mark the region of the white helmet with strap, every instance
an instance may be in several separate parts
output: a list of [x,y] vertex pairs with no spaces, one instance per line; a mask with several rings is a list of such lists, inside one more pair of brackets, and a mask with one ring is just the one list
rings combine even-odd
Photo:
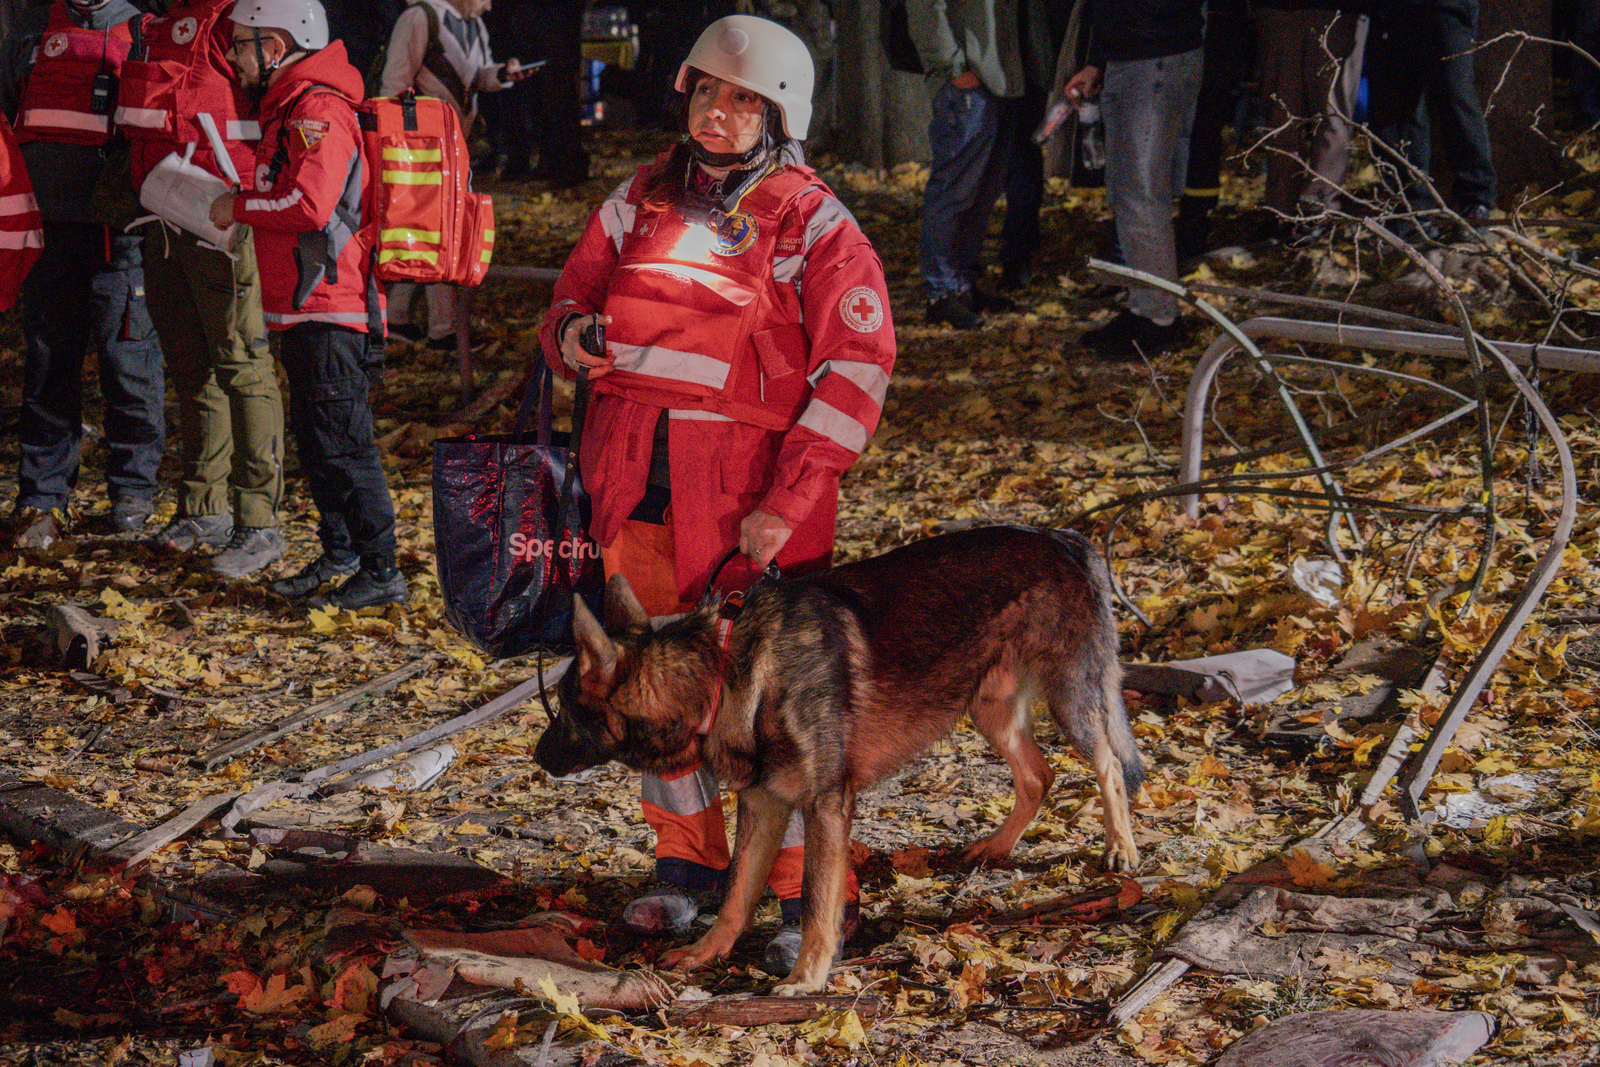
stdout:
[[288,33],[298,47],[307,51],[318,51],[329,44],[329,32],[325,10],[319,0],[237,0],[229,14],[234,24],[262,29],[277,29]]
[[811,97],[814,85],[814,67],[808,48],[797,35],[776,22],[750,15],[731,15],[715,21],[703,31],[678,72],[673,88],[684,93],[690,67],[759,94],[778,106],[785,135],[801,141],[806,137],[812,112]]

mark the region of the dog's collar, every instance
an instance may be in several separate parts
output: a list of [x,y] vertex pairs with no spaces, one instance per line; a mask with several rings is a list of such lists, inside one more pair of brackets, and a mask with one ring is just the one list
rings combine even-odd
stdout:
[[735,591],[726,598],[718,612],[717,625],[717,637],[720,654],[716,679],[710,704],[698,730],[698,735],[703,737],[708,735],[715,721],[719,709],[726,670],[732,625],[743,604],[743,594]]

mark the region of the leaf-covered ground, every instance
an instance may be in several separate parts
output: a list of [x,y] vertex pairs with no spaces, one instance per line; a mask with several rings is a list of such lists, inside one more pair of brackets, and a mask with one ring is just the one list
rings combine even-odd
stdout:
[[[965,728],[861,800],[858,824],[865,921],[835,976],[835,992],[881,996],[887,1011],[865,1021],[849,1012],[802,1026],[693,1030],[646,1018],[597,1020],[623,1061],[676,1064],[1205,1063],[1260,1022],[1301,1010],[1357,1006],[1485,1009],[1501,1028],[1475,1062],[1585,1063],[1600,1034],[1600,966],[1579,959],[1562,974],[1527,978],[1526,923],[1485,906],[1460,920],[1495,950],[1438,950],[1411,984],[1390,982],[1358,955],[1327,961],[1310,980],[1192,971],[1122,1029],[1107,1025],[1107,1007],[1228,878],[1288,850],[1284,885],[1354,897],[1416,873],[1419,855],[1476,878],[1478,901],[1508,885],[1554,893],[1592,912],[1600,809],[1600,726],[1595,717],[1595,516],[1600,460],[1595,377],[1545,371],[1541,391],[1565,426],[1580,478],[1578,523],[1549,594],[1445,758],[1424,806],[1481,789],[1504,812],[1410,832],[1386,799],[1371,812],[1372,832],[1318,860],[1292,846],[1352,807],[1400,719],[1336,726],[1314,747],[1275,742],[1272,723],[1322,720],[1322,706],[1371,682],[1328,672],[1358,639],[1377,633],[1439,651],[1447,683],[1460,677],[1543,551],[1561,505],[1550,441],[1531,438],[1503,375],[1488,376],[1496,534],[1481,595],[1464,602],[1486,540],[1482,521],[1453,512],[1418,518],[1360,512],[1336,605],[1314,601],[1290,577],[1295,560],[1328,558],[1324,514],[1239,482],[1205,498],[1196,519],[1159,494],[1117,513],[1097,506],[1174,484],[1188,374],[1217,329],[1199,323],[1190,350],[1149,364],[1101,366],[1073,340],[1114,306],[1091,297],[1084,256],[1102,249],[1106,218],[1098,192],[1053,189],[1045,210],[1046,248],[1024,308],[969,336],[922,325],[915,264],[922,172],[871,173],[822,161],[825,173],[877,245],[889,275],[901,352],[881,430],[843,485],[839,556],[853,559],[949,528],[989,522],[1076,523],[1106,543],[1121,585],[1146,621],[1120,613],[1125,657],[1159,662],[1266,646],[1297,658],[1296,690],[1267,709],[1140,696],[1129,703],[1151,775],[1134,817],[1145,859],[1135,891],[1099,875],[1100,820],[1089,768],[1042,726],[1057,783],[1043,813],[1006,865],[967,870],[940,851],[985,833],[1011,805],[1005,767]],[[267,892],[241,872],[270,870],[271,851],[208,826],[155,855],[149,868],[170,884],[207,883],[237,911],[234,922],[170,924],[139,883],[96,874],[71,857],[0,841],[0,1063],[163,1064],[205,1045],[224,1063],[433,1063],[447,1051],[384,1023],[375,1003],[377,949],[330,952],[322,933],[336,905],[415,925],[488,929],[552,907],[609,923],[650,878],[649,846],[630,773],[608,767],[581,785],[549,782],[531,758],[545,716],[537,702],[453,739],[459,758],[429,790],[402,795],[361,791],[278,809],[277,816],[389,846],[464,855],[514,878],[510,892],[451,903],[328,888]],[[530,660],[487,663],[449,628],[434,577],[429,465],[434,436],[503,427],[508,406],[461,407],[452,358],[398,347],[375,399],[413,599],[403,610],[329,616],[277,601],[256,582],[221,582],[193,558],[165,556],[106,532],[97,437],[88,444],[75,541],[44,558],[0,552],[0,769],[68,792],[150,826],[204,794],[246,789],[395,741],[482,703],[532,676]],[[1337,460],[1441,417],[1449,406],[1408,382],[1352,372],[1371,364],[1472,391],[1461,362],[1312,348],[1343,366],[1289,365],[1280,380]],[[1208,260],[1192,278],[1342,299],[1438,319],[1440,302],[1412,267],[1345,232],[1321,247],[1246,246]],[[498,187],[500,262],[559,266],[597,199],[656,146],[646,135],[603,135],[604,176],[570,193]],[[1551,316],[1536,294],[1599,311],[1594,279],[1555,274],[1502,241],[1501,260],[1459,254],[1441,259],[1491,336],[1544,340]],[[1468,417],[1343,473],[1350,494],[1449,510],[1481,497],[1478,426]],[[1208,448],[1286,449],[1209,475],[1301,466],[1275,384],[1234,360],[1205,419]],[[548,289],[494,282],[477,294],[479,388],[509,385],[532,353]],[[187,761],[212,746],[424,655],[435,664],[388,694],[312,724],[205,775]],[[61,601],[123,624],[90,669],[131,694],[118,704],[57,666],[42,620]],[[1587,213],[1596,184],[1580,171],[1553,196],[1524,205],[1521,234],[1559,257],[1585,255],[1590,229],[1532,222]],[[712,994],[766,989],[759,954],[777,919],[770,904],[730,965],[694,977]],[[12,496],[21,363],[13,315],[0,354],[8,432],[0,462],[0,495]],[[292,542],[285,573],[315,554],[314,511],[291,457],[283,518]],[[649,966],[668,945],[602,926],[591,947],[614,966]],[[1219,236],[1247,232],[1260,178],[1243,166],[1229,173]],[[544,1020],[507,1015],[498,1043],[538,1045]],[[1404,697],[1406,713],[1431,724],[1450,690]],[[1104,907],[1070,910],[1062,901],[1106,888]],[[1264,306],[1216,299],[1237,320]]]

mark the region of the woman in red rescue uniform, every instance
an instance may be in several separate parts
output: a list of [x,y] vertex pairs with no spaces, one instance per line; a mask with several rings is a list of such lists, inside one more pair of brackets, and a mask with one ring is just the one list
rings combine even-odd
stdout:
[[[718,559],[735,545],[743,552],[719,577],[722,589],[748,588],[772,560],[790,577],[831,565],[839,477],[863,450],[878,421],[896,351],[881,261],[846,209],[800,159],[811,111],[812,61],[801,39],[774,22],[736,14],[707,27],[679,71],[675,88],[688,94],[688,137],[615,190],[596,211],[565,267],[540,336],[550,366],[569,377],[586,367],[593,389],[581,449],[583,480],[594,505],[590,531],[601,544],[608,574],[625,574],[647,612],[665,615],[694,609]],[[669,781],[644,776],[644,817],[657,834],[655,889],[628,905],[623,919],[642,931],[685,930],[720,887],[729,859],[719,787],[701,768]],[[786,974],[798,950],[803,835],[794,819],[770,881],[783,907],[784,928],[767,950],[768,968]],[[581,332],[598,319],[606,327],[606,354],[593,356],[580,345]]]

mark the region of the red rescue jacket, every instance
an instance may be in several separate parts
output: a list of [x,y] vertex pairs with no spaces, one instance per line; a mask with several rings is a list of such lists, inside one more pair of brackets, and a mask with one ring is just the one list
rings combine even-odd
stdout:
[[111,135],[111,112],[117,101],[110,96],[96,109],[92,94],[97,77],[103,72],[111,79],[104,87],[115,94],[115,80],[131,48],[134,19],[105,29],[84,28],[73,20],[65,3],[51,4],[46,28],[24,88],[16,126],[16,136],[19,143],[41,140],[96,146],[107,144]]
[[571,377],[558,352],[556,331],[567,315],[601,311],[614,317],[606,341],[616,369],[596,381],[582,445],[583,477],[594,504],[591,534],[608,545],[645,492],[655,423],[662,409],[669,411],[668,443],[679,589],[687,596],[697,596],[718,556],[737,543],[740,520],[757,508],[784,519],[795,530],[776,562],[788,573],[816,569],[830,563],[839,477],[864,448],[878,421],[896,351],[881,263],[846,209],[807,167],[783,166],[768,175],[744,197],[717,231],[672,209],[651,208],[638,203],[639,176],[618,188],[595,213],[563,271],[541,333],[547,360],[556,371]]
[[0,116],[0,310],[10,309],[16,302],[22,283],[43,249],[42,219],[26,167],[9,124]]
[[124,62],[115,121],[130,140],[132,175],[136,186],[141,185],[152,168],[169,153],[195,142],[194,162],[221,178],[226,176],[217,165],[211,145],[195,116],[211,113],[226,142],[230,158],[241,177],[248,179],[261,131],[235,81],[227,57],[233,28],[228,15],[235,0],[179,0],[165,16],[145,23],[142,52]]
[[363,98],[362,75],[349,63],[342,42],[337,41],[286,68],[261,101],[262,138],[258,145],[250,189],[235,202],[234,219],[253,227],[266,325],[281,330],[303,322],[326,322],[366,332],[375,300],[381,324],[382,293],[371,281],[371,232],[362,226],[363,209],[374,177],[365,165],[355,103]]

